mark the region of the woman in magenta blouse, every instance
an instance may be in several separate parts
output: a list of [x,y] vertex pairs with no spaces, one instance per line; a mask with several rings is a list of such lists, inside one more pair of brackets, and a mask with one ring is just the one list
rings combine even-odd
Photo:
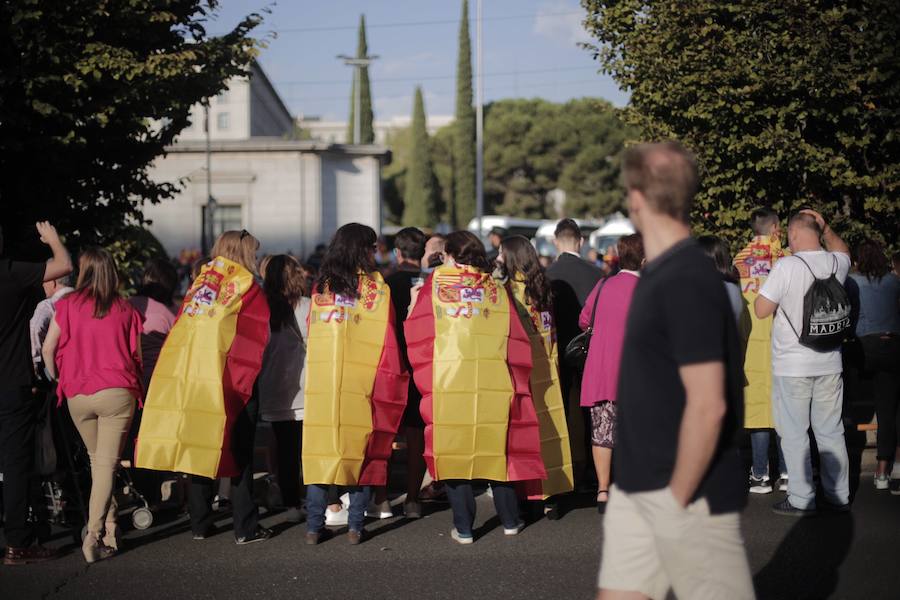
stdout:
[[581,389],[581,407],[589,409],[590,415],[592,452],[598,480],[598,491],[597,496],[598,510],[603,511],[608,500],[612,454],[612,450],[615,444],[616,398],[619,370],[627,316],[633,293],[638,281],[638,273],[644,258],[643,246],[639,233],[619,238],[618,247],[620,271],[615,275],[599,282],[589,296],[580,315],[579,324],[582,329],[587,329],[596,299],[597,305]]
[[88,563],[112,554],[118,549],[117,507],[113,495],[113,479],[137,401],[142,397],[140,337],[142,330],[142,317],[132,306],[118,295],[119,281],[114,260],[105,249],[89,248],[81,253],[76,290],[59,301],[43,347],[43,358],[52,376],[58,376],[58,391],[60,402],[66,397],[73,421],[87,448],[91,463],[92,483],[89,506],[88,533],[81,548]]

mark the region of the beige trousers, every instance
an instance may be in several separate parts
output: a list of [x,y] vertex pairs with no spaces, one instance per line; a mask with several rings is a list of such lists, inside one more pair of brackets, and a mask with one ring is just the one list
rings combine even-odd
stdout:
[[669,488],[649,492],[627,493],[613,485],[603,524],[603,544],[599,585],[600,589],[639,592],[655,600],[664,600],[670,587],[677,598],[685,600],[748,600],[756,597],[740,528],[740,516],[737,512],[711,515],[706,499],[697,500],[685,509],[676,501]]
[[113,495],[114,479],[124,442],[129,430],[135,408],[135,399],[130,391],[122,388],[109,388],[90,395],[77,395],[68,400],[69,410],[75,426],[88,450],[91,462],[92,483],[89,506],[88,531],[102,538],[104,523],[115,524],[117,506]]

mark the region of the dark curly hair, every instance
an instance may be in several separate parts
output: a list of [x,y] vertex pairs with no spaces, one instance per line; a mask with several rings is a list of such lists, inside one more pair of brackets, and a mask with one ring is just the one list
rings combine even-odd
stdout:
[[548,311],[552,309],[552,298],[550,286],[536,251],[528,239],[520,235],[516,235],[505,238],[500,244],[503,260],[503,270],[510,280],[521,274],[525,282],[526,302],[540,311]]
[[316,283],[320,291],[327,287],[333,293],[352,298],[358,298],[359,271],[370,273],[376,270],[374,255],[377,236],[373,228],[357,223],[349,223],[339,228],[330,242],[320,267]]
[[472,266],[485,272],[490,273],[492,269],[490,262],[487,258],[484,246],[477,236],[468,231],[455,231],[446,236],[445,253],[453,258],[457,264]]
[[866,277],[870,282],[874,280],[879,280],[891,271],[891,267],[890,262],[880,245],[872,239],[865,239],[856,246],[853,253],[858,272]]

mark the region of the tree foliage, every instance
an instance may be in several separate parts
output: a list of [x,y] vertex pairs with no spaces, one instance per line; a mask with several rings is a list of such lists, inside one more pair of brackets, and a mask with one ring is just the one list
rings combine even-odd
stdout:
[[403,221],[403,226],[430,227],[436,226],[438,219],[438,193],[437,184],[431,160],[423,96],[421,88],[417,86],[415,94],[411,131],[411,140],[408,171],[405,183]]
[[485,211],[521,217],[550,218],[557,216],[547,202],[547,195],[551,190],[562,189],[566,194],[565,214],[574,217],[602,217],[621,208],[623,196],[618,181],[619,173],[618,158],[630,132],[621,122],[612,106],[604,100],[585,98],[559,104],[537,99],[502,100],[488,105],[485,111]]
[[156,203],[173,196],[175,185],[155,182],[148,177],[148,167],[187,124],[191,105],[218,93],[230,77],[242,74],[253,57],[257,43],[249,34],[262,18],[252,13],[225,35],[211,37],[205,28],[216,12],[217,1],[201,0],[25,0],[0,5],[0,196],[2,225],[8,245],[19,254],[28,254],[27,243],[36,243],[32,224],[39,219],[51,219],[74,247],[86,243],[106,245],[123,237],[132,226],[143,224],[142,203]]
[[460,23],[456,85],[455,139],[453,148],[454,200],[451,211],[451,221],[458,226],[466,226],[475,213],[476,176],[475,135],[475,113],[473,104],[471,50],[469,30],[468,1],[462,0],[462,14]]
[[[562,189],[567,199],[562,211],[568,216],[600,218],[622,209],[623,194],[619,182],[619,158],[626,141],[634,138],[634,131],[623,124],[614,108],[602,99],[584,98],[561,104],[540,100],[501,100],[485,106],[485,214],[496,213],[522,217],[551,218],[558,216],[547,202],[548,191]],[[444,222],[452,222],[444,211],[453,199],[455,123],[439,130],[430,140],[429,148],[439,196],[438,213]],[[410,130],[400,130],[387,139],[393,154],[392,163],[385,169],[386,187],[385,197],[389,212],[401,215],[408,168],[415,153],[411,149]]]
[[[368,67],[363,67],[359,69],[360,77],[360,144],[370,144],[374,142],[373,112]],[[356,79],[354,74],[350,98],[350,113],[348,122],[347,139],[349,144],[354,141],[355,111]],[[358,34],[357,58],[365,58],[368,53],[364,15],[360,15]]]
[[894,0],[827,1],[823,0],[757,0],[678,2],[652,2],[645,0],[581,0],[588,13],[585,25],[598,43],[589,47],[603,66],[632,97],[624,118],[638,127],[645,139],[677,138],[698,154],[704,181],[694,210],[695,229],[724,236],[735,245],[747,238],[750,211],[759,206],[770,206],[784,213],[805,204],[819,208],[849,239],[871,236],[896,248],[900,213],[900,15]]

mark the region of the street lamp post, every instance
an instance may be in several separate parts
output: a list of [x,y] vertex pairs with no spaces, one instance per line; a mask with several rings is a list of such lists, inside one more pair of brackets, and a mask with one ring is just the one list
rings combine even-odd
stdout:
[[477,0],[476,9],[476,206],[477,228],[479,235],[483,235],[482,226],[484,208],[483,203],[484,154],[483,145],[483,85],[482,6],[482,0]]
[[206,174],[207,200],[205,210],[206,215],[202,237],[202,245],[204,255],[209,253],[214,242],[214,215],[216,207],[216,202],[211,193],[211,136],[210,121],[209,98],[204,105],[204,124],[206,147],[205,151],[206,165]]
[[354,105],[353,144],[359,144],[361,137],[361,79],[362,69],[368,67],[375,59],[380,58],[376,55],[372,55],[361,57],[353,57],[345,55],[338,55],[337,58],[343,61],[345,65],[354,67]]

